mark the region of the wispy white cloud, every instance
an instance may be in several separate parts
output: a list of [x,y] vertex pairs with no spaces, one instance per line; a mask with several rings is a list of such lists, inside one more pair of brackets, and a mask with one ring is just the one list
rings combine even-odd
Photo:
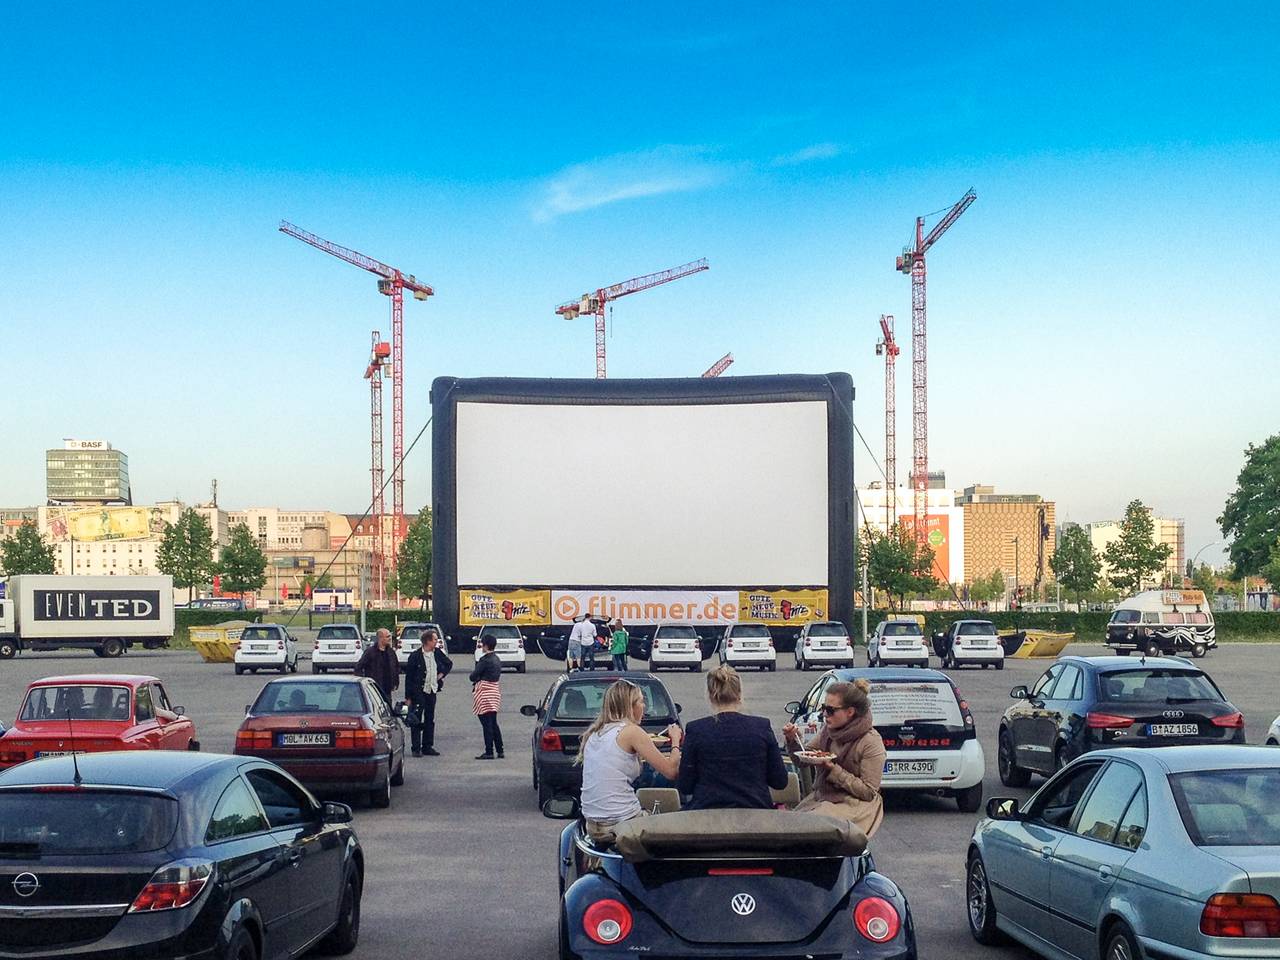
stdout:
[[828,142],[814,144],[796,151],[774,157],[770,164],[774,166],[792,166],[818,160],[831,159],[840,155],[844,152],[843,148],[836,144]]
[[533,220],[545,222],[567,214],[580,212],[622,201],[707,188],[721,181],[727,172],[722,166],[707,158],[700,148],[677,146],[663,146],[650,150],[607,157],[568,166],[547,180],[533,210]]

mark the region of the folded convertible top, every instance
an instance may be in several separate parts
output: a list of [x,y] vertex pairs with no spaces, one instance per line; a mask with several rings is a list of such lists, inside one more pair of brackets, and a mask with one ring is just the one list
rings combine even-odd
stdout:
[[685,811],[636,818],[617,825],[615,832],[615,847],[625,860],[635,863],[667,858],[734,859],[752,857],[817,857],[858,856],[866,850],[867,839],[853,822],[813,814],[774,810],[718,809]]

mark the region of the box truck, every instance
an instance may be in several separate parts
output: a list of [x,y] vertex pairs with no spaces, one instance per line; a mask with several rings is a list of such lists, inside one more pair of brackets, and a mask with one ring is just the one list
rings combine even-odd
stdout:
[[8,579],[4,598],[0,600],[0,659],[10,659],[20,651],[45,651],[67,648],[92,650],[97,656],[114,658],[122,655],[131,646],[138,643],[149,649],[167,645],[173,636],[175,623],[171,576],[87,576],[19,575]]

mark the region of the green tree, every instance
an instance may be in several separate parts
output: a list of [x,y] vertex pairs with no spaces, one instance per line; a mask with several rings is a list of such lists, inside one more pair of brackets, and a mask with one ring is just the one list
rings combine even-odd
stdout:
[[1168,544],[1156,544],[1154,540],[1154,526],[1150,510],[1139,500],[1132,500],[1126,508],[1125,515],[1120,524],[1120,536],[1106,547],[1103,557],[1110,569],[1109,578],[1112,585],[1125,594],[1132,594],[1141,589],[1142,583],[1163,569],[1171,550]]
[[157,553],[156,566],[161,572],[172,576],[175,587],[188,589],[188,603],[192,598],[195,587],[210,581],[215,569],[213,554],[213,535],[209,523],[203,516],[189,508],[183,511],[176,523],[167,523]]
[[1050,566],[1059,584],[1076,598],[1078,604],[1084,595],[1096,587],[1101,570],[1101,560],[1093,547],[1088,533],[1079,524],[1071,524],[1065,527],[1056,549],[1050,559]]
[[1230,542],[1228,555],[1235,568],[1235,577],[1258,574],[1269,562],[1273,548],[1280,542],[1280,433],[1269,438],[1260,446],[1249,445],[1245,453],[1245,463],[1237,478],[1237,489],[1228,499],[1218,522],[1223,534]]
[[327,572],[319,575],[309,574],[303,578],[302,585],[305,593],[308,586],[313,594],[316,589],[331,589],[335,586],[332,577]]
[[908,533],[895,524],[886,534],[867,527],[860,545],[862,562],[866,563],[869,585],[889,596],[890,609],[899,609],[904,606],[907,595],[925,594],[937,588],[939,581],[933,574],[934,553],[927,545],[919,543]]
[[230,531],[228,544],[222,548],[217,567],[223,590],[232,593],[259,592],[265,585],[267,580],[266,569],[267,559],[246,524],[236,524]]
[[1192,584],[1195,588],[1201,590],[1207,597],[1211,597],[1216,590],[1216,578],[1211,568],[1206,564],[1202,564],[1194,570],[1191,578]]
[[1268,562],[1260,571],[1260,575],[1265,578],[1273,591],[1280,590],[1280,543],[1277,543],[1271,550]]
[[985,603],[992,601],[997,595],[993,590],[992,584],[990,575],[985,577],[976,577],[970,585],[969,592],[970,599],[976,602]]
[[403,596],[421,598],[425,606],[430,593],[432,566],[432,520],[429,508],[424,507],[409,525],[397,555],[397,566],[391,587]]
[[55,570],[55,549],[52,544],[47,543],[33,522],[28,520],[23,522],[14,535],[0,543],[0,571],[9,576],[28,574],[53,574]]

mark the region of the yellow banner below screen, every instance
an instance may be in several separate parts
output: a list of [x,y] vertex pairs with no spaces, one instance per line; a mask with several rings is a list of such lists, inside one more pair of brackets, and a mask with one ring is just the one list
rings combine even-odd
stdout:
[[530,626],[550,624],[550,590],[522,590],[502,592],[464,589],[459,591],[459,624],[465,626],[482,626],[487,624],[504,623]]
[[774,626],[785,626],[828,619],[828,590],[785,591],[741,591],[738,612],[738,622],[756,622]]

